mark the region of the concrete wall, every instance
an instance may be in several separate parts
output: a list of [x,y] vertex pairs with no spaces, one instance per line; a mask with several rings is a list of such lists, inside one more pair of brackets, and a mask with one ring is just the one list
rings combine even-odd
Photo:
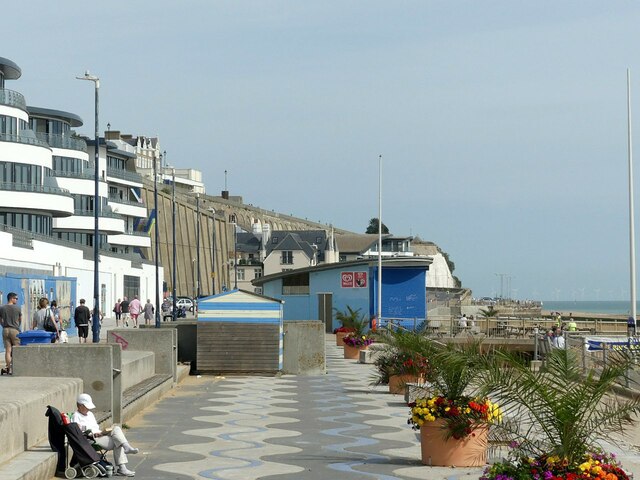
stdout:
[[[184,363],[195,362],[197,355],[197,321],[193,320],[186,320],[182,319],[175,322],[161,322],[160,327],[162,329],[173,329],[177,330],[178,340],[178,362]],[[150,328],[155,328],[155,324],[150,326],[140,325],[141,329]]]
[[3,377],[0,392],[0,437],[2,444],[0,451],[0,464],[47,439],[48,420],[44,415],[49,404],[64,412],[74,412],[76,407],[76,398],[82,391],[82,380],[75,378],[34,378],[18,377]]
[[[15,347],[13,351],[13,369],[15,377],[57,377],[62,376],[78,378],[82,380],[84,387],[84,392],[90,394],[99,411],[118,411],[117,405],[121,403],[121,390],[114,392],[114,385],[113,381],[114,369],[121,370],[119,351],[115,356],[113,351],[119,345],[95,344],[31,344],[33,345]],[[114,397],[116,406],[114,410]]]
[[126,329],[125,328],[108,330],[107,340],[109,344],[120,344],[123,351],[146,351],[155,353],[155,374],[172,374],[175,382],[177,379],[176,371],[177,361],[177,331],[171,328],[161,329],[150,328],[140,329]]
[[325,335],[323,322],[319,321],[301,320],[303,321],[284,321],[284,357],[283,372],[288,374],[307,375],[321,375],[326,373]]

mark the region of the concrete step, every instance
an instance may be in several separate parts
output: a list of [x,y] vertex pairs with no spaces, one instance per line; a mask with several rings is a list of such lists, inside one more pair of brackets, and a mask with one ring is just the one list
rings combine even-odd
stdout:
[[55,472],[57,460],[57,453],[51,451],[48,443],[23,452],[10,460],[0,465],[0,480],[40,480],[52,478]]
[[[56,378],[1,376],[0,381],[0,437],[2,444],[0,451],[0,465],[23,452],[43,443],[48,437],[48,420],[45,414],[48,405],[54,406],[62,411],[74,411],[76,407],[76,398],[82,391],[82,381],[74,378]],[[62,376],[66,372],[60,372]]]
[[136,351],[124,350],[122,353],[122,383],[123,392],[155,375],[155,356],[153,352],[145,351]]

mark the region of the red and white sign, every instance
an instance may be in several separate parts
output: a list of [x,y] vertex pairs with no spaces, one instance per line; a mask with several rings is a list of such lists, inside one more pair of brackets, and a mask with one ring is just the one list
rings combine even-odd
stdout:
[[363,288],[367,287],[367,272],[354,272],[354,286],[357,288]]
[[353,272],[341,272],[341,287],[344,288],[353,288],[354,286],[354,276]]

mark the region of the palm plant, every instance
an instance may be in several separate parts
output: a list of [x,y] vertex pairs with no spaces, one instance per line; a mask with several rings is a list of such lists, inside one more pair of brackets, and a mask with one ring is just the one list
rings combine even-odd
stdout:
[[355,335],[361,336],[363,334],[368,322],[364,315],[360,314],[360,309],[355,310],[349,306],[347,306],[345,311],[341,311],[335,308],[335,316],[345,330],[351,332]]
[[490,395],[498,400],[507,416],[513,418],[514,422],[505,422],[500,426],[518,446],[523,455],[531,457],[556,456],[566,461],[568,465],[578,465],[584,460],[585,455],[597,448],[598,440],[611,439],[611,433],[623,432],[631,422],[631,415],[640,412],[640,398],[622,398],[612,393],[614,385],[624,377],[633,363],[633,357],[622,352],[610,356],[607,365],[598,371],[593,367],[584,372],[578,352],[570,349],[554,349],[549,353],[544,370],[537,372],[532,371],[524,360],[509,352],[495,352],[492,358],[485,357],[481,360],[485,368],[479,371],[478,382],[481,394]]
[[425,353],[431,350],[428,344],[429,340],[420,332],[407,331],[400,329],[394,330],[389,328],[378,330],[376,336],[381,345],[378,356],[374,362],[376,369],[372,383],[376,385],[388,383],[390,376],[403,373],[403,366],[410,360],[421,360],[425,358]]

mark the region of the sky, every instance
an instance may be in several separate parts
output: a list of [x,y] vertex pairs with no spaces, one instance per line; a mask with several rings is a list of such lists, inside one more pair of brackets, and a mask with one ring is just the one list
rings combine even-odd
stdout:
[[[566,300],[627,300],[630,296],[626,70],[631,70],[632,110],[640,118],[640,3],[629,0],[521,1],[508,0],[320,1],[114,0],[107,2],[29,0],[3,9],[1,55],[20,65],[22,77],[5,85],[24,94],[29,105],[68,111],[81,116],[86,123],[77,132],[93,137],[93,91],[91,83],[74,80],[87,70],[100,77],[100,129],[158,137],[171,165],[202,170],[208,194],[223,191],[226,171],[229,191],[253,205],[363,233],[370,218],[378,216],[378,157],[382,155],[383,221],[395,235],[413,235],[438,244],[455,263],[455,274],[477,297],[500,295],[521,299]],[[631,136],[638,145],[640,119]]]

